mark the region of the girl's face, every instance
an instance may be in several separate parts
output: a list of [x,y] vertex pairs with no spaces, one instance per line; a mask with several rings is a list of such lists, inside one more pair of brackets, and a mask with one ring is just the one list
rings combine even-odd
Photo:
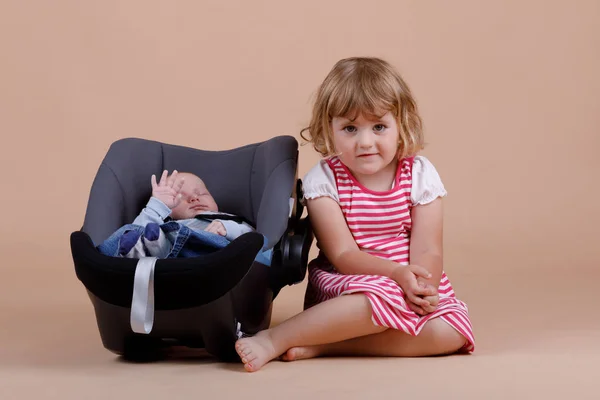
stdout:
[[380,118],[368,119],[362,113],[353,121],[345,117],[336,117],[331,120],[335,150],[339,155],[340,160],[348,167],[360,182],[360,176],[373,175],[391,169],[394,175],[397,162],[399,135],[398,127],[394,115],[389,112]]

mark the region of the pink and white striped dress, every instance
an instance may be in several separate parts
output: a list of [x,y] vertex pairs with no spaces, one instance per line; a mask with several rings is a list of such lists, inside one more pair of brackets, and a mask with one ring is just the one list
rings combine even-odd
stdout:
[[[399,164],[394,185],[391,190],[383,192],[374,192],[362,186],[351,174],[347,167],[336,157],[326,160],[333,173],[339,203],[350,230],[360,249],[375,256],[392,260],[404,265],[409,264],[409,254],[411,223],[411,207],[412,169],[414,158],[403,159]],[[461,333],[467,340],[462,352],[472,352],[474,348],[474,338],[467,305],[456,297],[448,277],[443,272],[439,288],[439,303],[435,312],[422,316],[415,313],[407,306],[402,289],[395,281],[387,277],[371,275],[345,275],[338,273],[328,261],[321,251],[319,256],[308,264],[309,280],[305,301],[305,308],[337,296],[354,293],[364,293],[370,301],[373,311],[372,320],[374,324],[400,330],[411,335],[418,335],[427,321],[439,317]]]

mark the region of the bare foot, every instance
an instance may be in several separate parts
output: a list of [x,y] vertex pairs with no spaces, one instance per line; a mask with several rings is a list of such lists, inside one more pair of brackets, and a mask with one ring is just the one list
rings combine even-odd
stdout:
[[244,338],[237,341],[235,345],[236,351],[244,364],[244,368],[249,372],[254,372],[258,370],[267,363],[278,356],[278,355],[274,347],[269,332],[263,331],[252,337]]
[[281,358],[282,360],[287,361],[293,361],[312,358],[318,357],[321,353],[320,346],[307,346],[305,347],[294,347],[288,350]]

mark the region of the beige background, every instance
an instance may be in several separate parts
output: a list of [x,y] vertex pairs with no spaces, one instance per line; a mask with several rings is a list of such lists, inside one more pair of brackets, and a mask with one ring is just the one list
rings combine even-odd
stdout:
[[[524,398],[528,393],[555,399],[577,394],[591,399],[600,355],[598,224],[600,121],[600,2],[596,1],[289,1],[24,1],[2,0],[0,4],[0,170],[4,175],[0,199],[4,222],[0,226],[0,399],[45,398],[104,398],[109,394],[131,398],[217,398],[234,395],[255,398],[322,398],[333,395],[356,398],[416,395],[426,399],[448,390],[452,398]],[[446,202],[445,233],[446,268],[459,295],[469,303],[479,347],[473,356],[429,359],[321,359],[290,364],[272,363],[259,374],[242,374],[238,365],[224,365],[199,357],[149,365],[127,365],[102,348],[89,299],[74,274],[67,236],[81,226],[91,183],[108,146],[118,138],[134,136],[207,149],[226,149],[284,134],[296,135],[307,124],[314,90],[338,58],[357,55],[381,56],[396,64],[415,92],[425,123],[428,146],[424,153],[436,164],[450,194]],[[275,304],[274,323],[299,312],[305,283],[285,290]],[[301,147],[300,176],[319,159],[311,147]],[[383,388],[378,395],[372,391],[373,384]]]

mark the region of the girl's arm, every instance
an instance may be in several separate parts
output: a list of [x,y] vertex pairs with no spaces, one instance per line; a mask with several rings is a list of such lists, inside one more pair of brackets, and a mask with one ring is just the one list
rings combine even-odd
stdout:
[[412,208],[411,216],[412,220],[412,226],[410,252],[410,261],[411,265],[417,265],[423,267],[429,271],[432,275],[430,279],[420,278],[418,279],[431,284],[436,288],[438,288],[443,270],[443,214],[442,199],[439,197],[430,203],[423,205],[417,205]]
[[376,257],[360,250],[347,226],[346,221],[338,204],[329,197],[319,197],[315,199],[307,200],[307,208],[311,225],[320,248],[328,259],[335,267],[337,271],[343,274],[370,275],[377,275],[391,277],[394,272],[400,265],[394,262]]
[[387,277],[397,282],[403,289],[407,300],[420,307],[428,307],[430,303],[419,296],[433,295],[437,292],[436,288],[424,287],[419,286],[417,278],[426,279],[427,275],[431,276],[425,268],[413,265],[405,266],[390,260],[386,260],[361,251],[355,241],[348,227],[338,204],[333,200],[327,197],[321,197],[307,201],[307,208],[313,230],[320,248],[339,273],[350,275],[375,275]]

